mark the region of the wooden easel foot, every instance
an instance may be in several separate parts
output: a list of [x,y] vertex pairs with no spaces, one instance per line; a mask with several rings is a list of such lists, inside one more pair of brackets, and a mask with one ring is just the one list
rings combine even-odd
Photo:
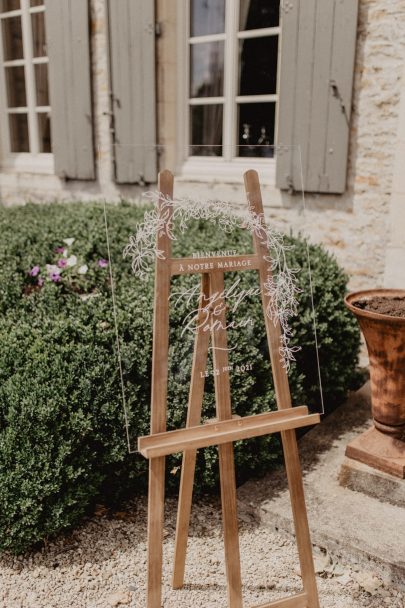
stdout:
[[305,592],[293,596],[282,599],[276,600],[269,603],[262,604],[253,606],[252,608],[307,608],[307,595]]

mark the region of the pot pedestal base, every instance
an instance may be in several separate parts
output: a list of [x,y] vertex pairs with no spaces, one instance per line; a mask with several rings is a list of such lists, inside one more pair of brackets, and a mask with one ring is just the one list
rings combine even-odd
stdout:
[[382,433],[373,427],[372,427],[357,437],[347,445],[345,453],[346,457],[353,460],[358,461],[370,467],[401,479],[405,479],[405,442]]
[[353,459],[345,457],[341,465],[338,477],[338,481],[341,486],[362,494],[373,497],[380,501],[404,508],[405,506],[405,479],[400,478],[378,470]]

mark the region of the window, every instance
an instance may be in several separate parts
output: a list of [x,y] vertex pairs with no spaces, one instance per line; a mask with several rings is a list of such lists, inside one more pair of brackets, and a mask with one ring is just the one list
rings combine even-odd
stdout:
[[189,75],[186,95],[189,127],[187,137],[188,156],[220,156],[227,161],[246,156],[255,157],[272,157],[275,132],[277,97],[279,29],[279,0],[188,0],[187,5],[189,13],[187,17],[188,24],[187,47],[188,64],[187,69]]
[[51,153],[50,120],[50,109],[48,85],[48,62],[45,31],[44,0],[0,0],[0,87],[2,91],[1,108],[3,114],[2,131],[2,139],[5,143],[5,155],[19,155],[23,153],[33,155]]

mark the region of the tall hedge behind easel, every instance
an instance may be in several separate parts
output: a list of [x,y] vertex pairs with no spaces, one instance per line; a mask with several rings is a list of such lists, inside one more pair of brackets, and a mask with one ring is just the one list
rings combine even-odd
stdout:
[[[243,608],[241,579],[233,441],[276,432],[281,432],[303,584],[303,592],[285,599],[263,604],[254,608],[319,608],[318,598],[295,429],[319,422],[319,414],[309,414],[305,406],[292,408],[287,372],[280,362],[280,327],[269,318],[267,311],[269,300],[264,285],[271,272],[268,250],[259,234],[253,234],[254,254],[216,258],[198,258],[200,263],[208,262],[214,267],[208,272],[201,272],[201,292],[198,315],[203,319],[212,318],[221,323],[210,332],[196,329],[186,429],[166,432],[169,331],[170,276],[188,273],[188,259],[171,259],[171,244],[167,231],[162,231],[157,238],[157,249],[164,254],[156,260],[153,341],[151,420],[151,434],[138,440],[139,451],[149,460],[148,531],[148,608],[162,608],[161,590],[165,472],[165,456],[182,451],[183,457],[176,536],[173,582],[173,588],[183,587],[188,532],[197,449],[218,444],[219,455],[226,570],[229,608]],[[224,305],[224,278],[223,261],[249,261],[245,269],[256,269],[258,273],[278,411],[241,418],[232,417],[228,363],[226,321],[226,309]],[[214,355],[214,367],[222,372],[214,375],[217,418],[210,424],[201,425],[201,411],[204,388],[204,375],[210,338]],[[244,177],[248,202],[253,212],[259,216],[265,233],[263,209],[258,174],[249,170]],[[173,175],[164,170],[159,176],[159,190],[162,200],[173,197]],[[172,217],[172,207],[163,219],[170,226]],[[208,306],[214,296],[216,307]]]

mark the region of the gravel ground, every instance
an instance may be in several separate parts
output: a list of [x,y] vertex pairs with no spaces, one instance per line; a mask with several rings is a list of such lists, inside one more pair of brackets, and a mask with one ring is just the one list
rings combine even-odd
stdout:
[[[140,608],[145,606],[146,547],[146,500],[140,498],[124,512],[110,513],[102,507],[78,529],[72,533],[49,544],[39,552],[20,557],[3,556],[0,560],[0,606],[6,608],[108,608],[117,606]],[[205,499],[193,512],[186,573],[187,584],[183,590],[173,592],[168,584],[171,573],[176,504],[175,500],[168,500],[165,534],[163,604],[165,608],[222,608],[227,606],[223,559],[220,509],[217,501]],[[240,539],[244,588],[244,602],[247,607],[301,591],[301,584],[294,541],[259,526],[250,513],[242,512],[240,516]],[[315,560],[321,608],[385,608],[403,608],[405,595],[371,572],[367,572],[356,566],[334,561],[329,556],[317,551]]]

